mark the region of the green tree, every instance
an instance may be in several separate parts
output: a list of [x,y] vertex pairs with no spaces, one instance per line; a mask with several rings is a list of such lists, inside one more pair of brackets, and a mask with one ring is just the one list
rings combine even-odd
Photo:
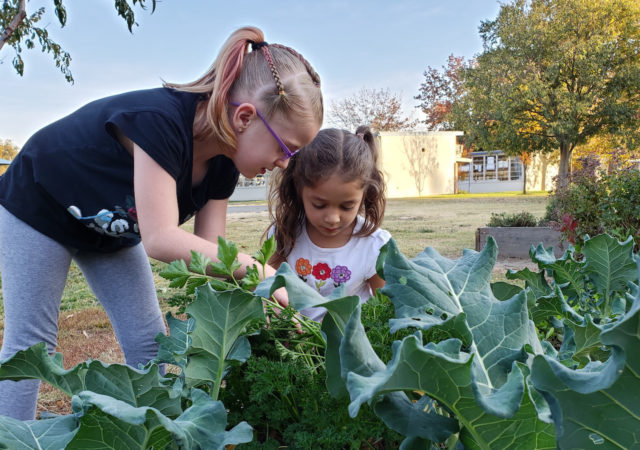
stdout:
[[[0,139],[0,159],[7,160],[12,160],[19,151],[19,147],[15,145],[12,141],[8,139],[4,140]],[[0,165],[0,174],[3,174],[6,170],[7,166]]]
[[[62,47],[51,39],[47,29],[38,25],[45,16],[46,9],[42,7],[29,14],[26,5],[26,0],[3,0],[0,6],[0,51],[6,43],[16,51],[12,64],[18,74],[22,76],[24,72],[24,63],[22,56],[23,47],[27,49],[33,49],[39,44],[42,51],[51,54],[55,64],[60,70],[68,82],[73,83],[73,77],[69,68],[71,57]],[[124,19],[130,32],[136,23],[133,8],[137,4],[144,9],[149,1],[152,5],[152,13],[155,9],[157,0],[131,0],[131,6],[129,0],[114,0],[114,5],[118,15]],[[63,0],[53,0],[54,14],[62,27],[66,25],[67,13]]]
[[480,32],[483,42],[483,51],[477,58],[475,66],[464,71],[464,94],[451,110],[456,127],[467,131],[467,141],[483,147],[506,150],[511,153],[560,151],[559,175],[562,184],[570,170],[571,155],[575,147],[588,141],[592,136],[607,133],[620,137],[628,148],[635,146],[640,132],[638,125],[640,106],[640,4],[635,0],[517,0],[501,6],[497,19],[481,23]]

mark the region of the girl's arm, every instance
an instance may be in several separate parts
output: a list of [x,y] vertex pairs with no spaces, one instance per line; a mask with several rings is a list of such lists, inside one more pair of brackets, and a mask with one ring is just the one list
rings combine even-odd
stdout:
[[197,236],[201,237],[211,242],[217,242],[218,236],[225,237],[226,229],[226,218],[228,199],[221,200],[210,200],[195,214],[194,232]]
[[[182,259],[189,263],[192,250],[203,254],[217,262],[218,245],[207,238],[213,238],[217,241],[218,232],[224,234],[225,227],[220,225],[220,221],[226,221],[226,202],[208,202],[199,215],[196,226],[199,235],[193,234],[179,227],[179,214],[175,181],[160,165],[138,146],[134,143],[134,189],[138,222],[143,243],[147,254],[151,257],[167,263],[176,260]],[[246,267],[256,263],[250,255],[239,252],[238,259],[242,266],[233,274],[238,280],[246,274]],[[275,293],[277,301],[284,306],[288,306],[288,298],[283,288]],[[266,265],[265,270],[267,278],[275,273],[275,269]]]
[[385,281],[376,274],[372,277],[367,280],[368,283],[371,289],[372,293],[375,293],[376,289],[381,288],[385,285]]

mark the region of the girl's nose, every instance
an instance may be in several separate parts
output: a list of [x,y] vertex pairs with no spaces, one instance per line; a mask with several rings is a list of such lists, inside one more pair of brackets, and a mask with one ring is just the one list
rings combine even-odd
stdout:
[[340,217],[338,212],[334,210],[329,210],[331,211],[327,211],[325,218],[326,223],[331,224],[336,224],[340,221]]

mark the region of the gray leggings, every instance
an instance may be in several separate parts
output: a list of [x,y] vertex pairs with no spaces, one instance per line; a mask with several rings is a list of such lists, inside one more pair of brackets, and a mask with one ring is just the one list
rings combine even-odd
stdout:
[[[136,367],[140,363],[144,364],[156,356],[158,347],[155,336],[166,331],[156,295],[154,281],[148,258],[141,244],[109,254],[94,253],[71,250],[35,230],[0,207],[0,268],[2,275],[2,289],[4,304],[4,336],[0,356],[0,360],[6,359],[15,353],[40,342],[46,342],[49,352],[54,353],[57,343],[58,321],[61,298],[72,258],[81,269],[88,283],[108,315],[126,359],[126,364]],[[0,381],[0,415],[7,415],[24,421],[35,418],[39,380]]]

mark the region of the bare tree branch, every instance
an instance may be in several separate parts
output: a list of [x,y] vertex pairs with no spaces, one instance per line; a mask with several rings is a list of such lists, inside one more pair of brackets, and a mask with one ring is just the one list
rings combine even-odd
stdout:
[[0,50],[13,34],[22,21],[27,17],[26,8],[26,0],[19,0],[18,7],[18,11],[10,23],[2,32],[0,36]]
[[366,125],[375,131],[398,131],[412,128],[416,122],[402,115],[402,102],[400,96],[387,89],[369,89],[363,88],[356,94],[338,101],[332,101],[330,106],[329,119],[334,125],[353,131],[360,125]]

